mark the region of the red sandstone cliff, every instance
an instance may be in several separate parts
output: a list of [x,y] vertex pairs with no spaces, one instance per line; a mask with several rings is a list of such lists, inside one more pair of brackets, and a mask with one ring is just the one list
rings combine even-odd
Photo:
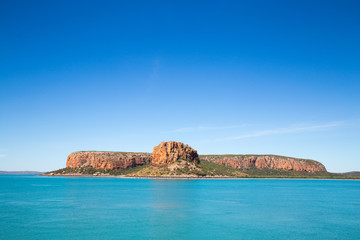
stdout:
[[89,166],[91,166],[96,169],[124,169],[139,166],[151,162],[152,157],[151,153],[135,153],[113,152],[107,152],[89,151],[84,152],[75,152],[70,154],[67,159],[66,167],[75,168]]
[[177,161],[179,159],[185,159],[190,160],[194,162],[199,162],[197,151],[192,148],[191,147],[180,142],[170,141],[168,142],[163,142],[157,146],[153,148],[153,156],[152,163],[159,164],[169,163]]
[[[114,152],[99,152],[95,151],[81,152],[75,152],[70,154],[67,160],[66,167],[73,168],[91,166],[96,169],[124,169],[143,165],[151,162],[155,165],[164,164],[175,162],[179,159],[187,159],[196,163],[199,163],[199,156],[193,148],[180,142],[163,142],[154,148],[153,153],[136,153]],[[316,161],[272,155],[200,155],[200,159],[231,167],[237,169],[244,169],[244,170],[252,168],[265,169],[275,169],[290,170],[306,172],[326,172],[326,168],[320,163]]]
[[201,159],[238,169],[248,169],[253,167],[261,169],[266,169],[264,168],[273,169],[278,169],[299,171],[308,172],[326,172],[324,165],[319,162],[312,160],[299,159],[287,157],[272,155],[200,155]]

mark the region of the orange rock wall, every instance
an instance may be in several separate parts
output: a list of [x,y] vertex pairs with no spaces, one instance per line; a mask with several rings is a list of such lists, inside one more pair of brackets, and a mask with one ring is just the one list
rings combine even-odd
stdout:
[[300,171],[313,172],[317,172],[326,171],[326,168],[320,163],[316,161],[310,160],[300,159],[285,157],[270,155],[256,155],[252,156],[244,155],[229,155],[225,156],[217,155],[205,155],[200,157],[202,159],[210,161],[226,166],[239,169],[248,169],[252,167],[263,169],[267,168],[270,169],[278,169]]
[[132,153],[110,152],[101,152],[89,151],[87,152],[75,152],[70,154],[67,159],[66,167],[75,168],[89,166],[91,166],[96,169],[124,169],[138,166],[143,165],[150,162],[152,157],[151,158],[151,153]]
[[199,161],[197,151],[192,148],[191,147],[180,142],[168,141],[170,142],[163,142],[157,146],[153,148],[153,156],[152,163],[157,164],[162,164],[167,163],[174,162],[181,158],[182,159],[186,159],[197,162]]
[[[179,159],[188,159],[197,162],[199,161],[199,156],[196,151],[187,145],[179,142],[163,142],[154,148],[153,154],[149,153],[135,153],[113,152],[98,152],[94,151],[82,152],[76,152],[72,153],[68,156],[66,166],[72,168],[91,166],[96,169],[124,169],[143,165],[151,162],[156,165],[164,164],[176,161]],[[200,155],[200,159],[209,161],[238,169],[248,169],[252,167],[262,169],[277,169],[312,172],[317,172],[326,171],[324,165],[317,161],[278,156],[274,155]]]

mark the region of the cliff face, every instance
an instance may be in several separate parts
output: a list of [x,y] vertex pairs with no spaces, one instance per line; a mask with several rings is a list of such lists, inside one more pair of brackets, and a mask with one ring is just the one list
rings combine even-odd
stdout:
[[269,169],[275,169],[290,170],[306,172],[326,172],[324,165],[319,162],[311,160],[299,159],[294,158],[271,155],[201,155],[200,158],[208,161],[238,169],[248,169],[252,167],[262,169],[268,168]]
[[161,164],[174,162],[178,160],[179,159],[186,159],[190,160],[194,162],[199,162],[197,151],[192,148],[191,147],[180,142],[168,141],[170,142],[163,142],[157,146],[153,148],[153,156],[152,163],[157,164]]
[[298,171],[305,172],[326,172],[326,168],[319,162],[311,160],[293,158],[273,155],[202,155],[198,155],[196,150],[180,142],[171,142],[163,142],[154,148],[152,153],[137,153],[115,152],[99,152],[95,151],[75,152],[70,154],[67,159],[66,167],[75,168],[90,166],[96,169],[109,169],[113,170],[130,168],[150,163],[154,166],[173,163],[180,159],[186,159],[198,164],[200,159],[208,161],[237,169],[242,169],[244,170],[252,168],[265,169],[277,169]]
[[70,154],[67,159],[66,167],[75,168],[89,166],[91,166],[96,169],[113,169],[111,170],[120,169],[124,169],[138,166],[143,165],[150,162],[152,158],[151,153],[133,153],[111,152],[106,152],[88,151],[86,152],[75,152]]

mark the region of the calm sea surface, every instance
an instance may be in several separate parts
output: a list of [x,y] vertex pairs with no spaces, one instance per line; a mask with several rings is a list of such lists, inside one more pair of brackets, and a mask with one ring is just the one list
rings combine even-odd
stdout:
[[23,240],[32,239],[43,240],[72,239],[76,240],[129,239],[284,239],[360,239],[360,181],[330,180],[270,180],[266,179],[228,180],[166,180],[98,178],[43,177],[26,175],[18,176],[1,175],[0,180],[0,239],[16,239]]

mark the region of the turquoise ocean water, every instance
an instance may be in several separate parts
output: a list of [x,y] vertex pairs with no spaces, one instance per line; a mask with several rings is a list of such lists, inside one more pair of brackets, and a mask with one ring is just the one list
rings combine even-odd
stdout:
[[72,239],[76,240],[127,239],[332,239],[360,239],[360,181],[342,180],[281,180],[271,179],[213,180],[161,180],[139,179],[53,177],[2,175],[0,179],[0,239],[16,239],[23,240],[30,239],[45,240]]

